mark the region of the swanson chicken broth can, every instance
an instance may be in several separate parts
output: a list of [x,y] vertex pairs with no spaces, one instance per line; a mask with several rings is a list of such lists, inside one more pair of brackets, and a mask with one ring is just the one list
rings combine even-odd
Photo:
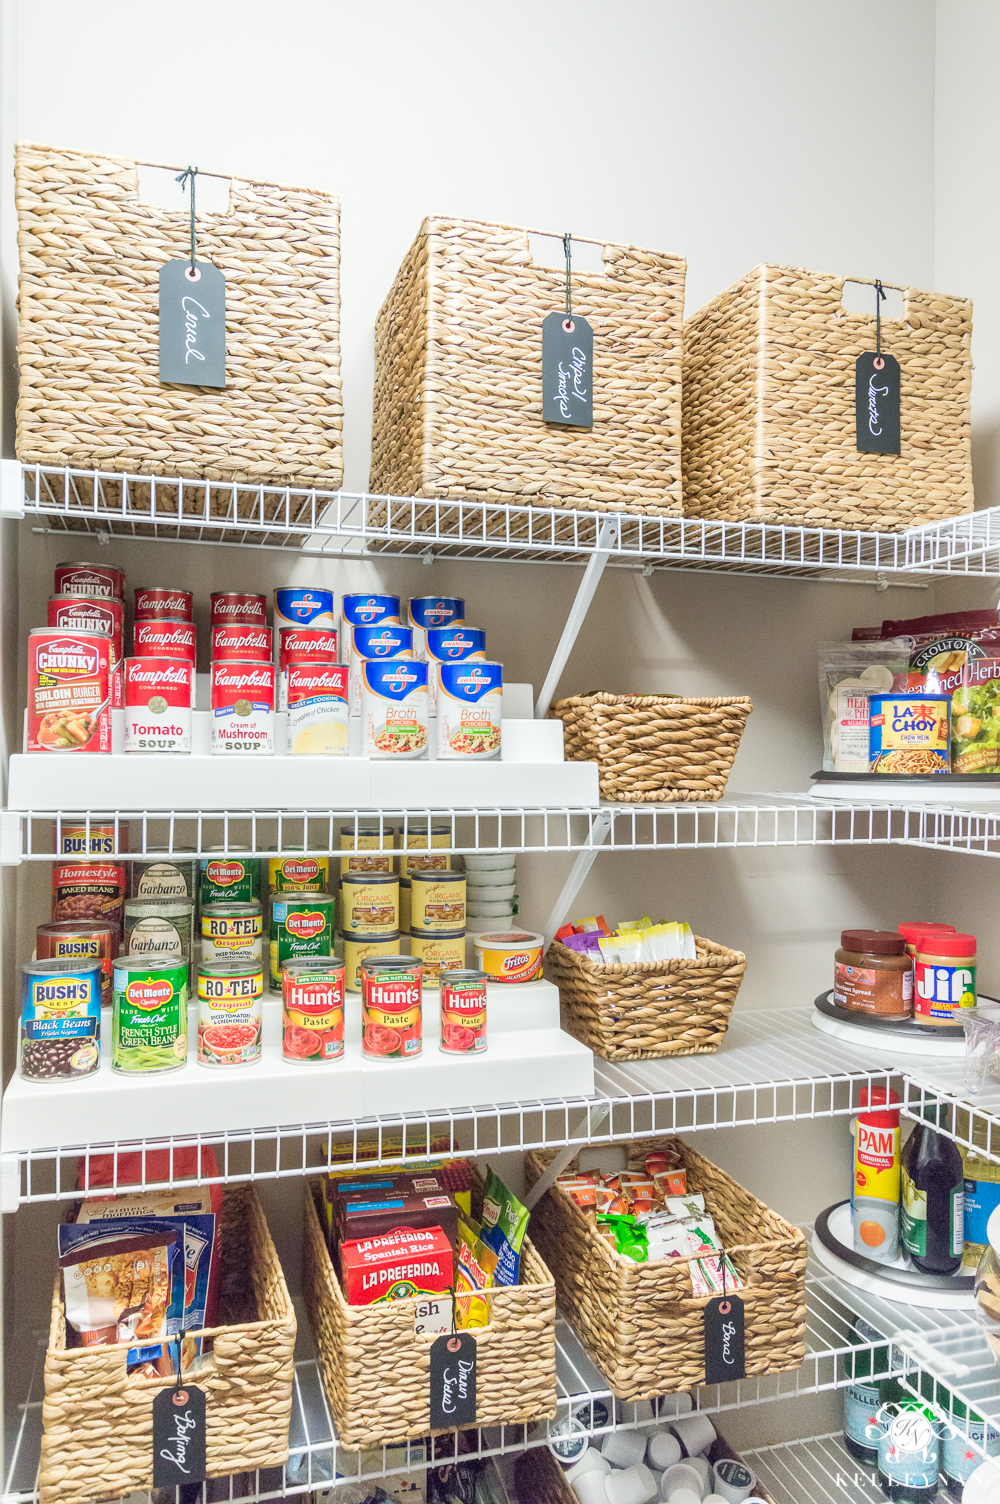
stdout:
[[100,1059],[100,1042],[102,971],[100,958],[91,956],[78,959],[40,959],[23,965],[20,1034],[20,1075],[28,1081],[62,1081],[91,1075],[98,1070]]
[[352,632],[357,627],[376,627],[387,624],[400,622],[400,597],[391,595],[355,593],[343,595],[341,616],[342,632],[342,644],[346,661],[350,664],[352,652]]
[[426,636],[426,654],[429,667],[428,684],[429,713],[436,716],[439,696],[439,668],[443,664],[464,662],[469,659],[484,660],[486,655],[486,633],[481,629],[469,627],[462,625],[428,629]]
[[156,1074],[181,1069],[187,1062],[187,1031],[188,969],[182,959],[172,955],[153,957],[123,955],[118,958],[113,969],[112,1068],[115,1072],[135,1075]]
[[203,962],[253,962],[263,966],[263,909],[260,900],[242,903],[216,903],[203,910],[201,917],[201,954]]
[[27,752],[72,752],[111,753],[111,642],[105,634],[88,630],[62,631],[45,628],[29,631]]
[[318,892],[325,893],[330,891],[329,874],[329,858],[309,856],[291,853],[268,859],[268,886],[271,893],[299,893]]
[[503,666],[495,662],[470,660],[459,664],[440,664],[438,671],[438,760],[491,760],[501,755]]
[[56,567],[54,575],[54,590],[56,594],[70,594],[87,596],[98,599],[115,599],[124,600],[125,574],[121,569],[111,566],[78,562],[61,564]]
[[220,848],[211,851],[200,860],[200,901],[202,909],[216,903],[247,902],[262,899],[261,860],[244,854],[248,849],[244,847]]
[[292,662],[285,671],[287,702],[287,748],[290,755],[346,756],[348,752],[347,666],[317,662]]
[[284,1060],[298,1064],[316,1065],[341,1060],[344,1055],[345,962],[333,957],[315,957],[286,962],[282,972],[282,1019]]
[[126,753],[191,753],[192,709],[195,690],[195,663],[189,660],[144,657],[126,659],[124,666],[124,749]]
[[55,960],[80,964],[91,964],[96,960],[101,963],[101,1004],[109,1007],[112,1000],[112,965],[119,952],[121,931],[117,924],[98,921],[63,921],[58,923],[39,923],[36,932],[36,957],[39,962]]
[[234,662],[262,661],[270,662],[273,656],[272,629],[266,625],[237,623],[213,626],[211,630],[211,662],[229,661]]
[[169,587],[149,587],[142,589],[136,589],[134,593],[134,618],[136,622],[147,620],[174,619],[193,620],[193,593],[186,590]]
[[427,664],[410,659],[399,659],[388,662],[364,661],[361,666],[362,751],[365,756],[377,760],[426,758],[428,749]]
[[283,627],[276,632],[278,711],[286,711],[288,707],[287,692],[287,675],[289,667],[294,664],[311,663],[334,665],[338,664],[338,635],[335,629],[317,628]]
[[440,1046],[443,1052],[453,1054],[483,1053],[487,1047],[487,977],[483,971],[461,968],[441,971],[439,980],[441,1020]]
[[341,928],[344,935],[384,936],[399,933],[399,879],[392,874],[372,873],[347,873],[341,879]]
[[273,621],[276,638],[283,628],[309,628],[333,630],[336,624],[334,592],[324,589],[291,587],[277,587],[273,594]]
[[326,893],[294,894],[290,893],[273,894],[271,905],[269,959],[271,990],[280,991],[282,970],[287,962],[313,956],[330,957],[333,951],[334,917],[335,902],[333,895]]
[[223,755],[274,755],[274,734],[275,670],[272,662],[227,662],[211,664],[211,702],[212,706],[211,753]]
[[351,714],[358,714],[362,712],[361,697],[362,669],[367,660],[382,661],[412,658],[413,630],[394,622],[380,626],[356,628],[352,634],[349,661],[349,702]]
[[50,596],[47,611],[47,626],[62,631],[95,631],[109,638],[110,646],[109,670],[111,677],[111,703],[114,710],[122,707],[121,665],[124,655],[123,604],[118,598],[102,599],[78,595],[61,594]]
[[211,626],[244,624],[245,625],[266,625],[266,597],[262,595],[231,591],[229,592],[214,592],[211,596]]
[[415,934],[452,934],[465,928],[466,920],[466,877],[464,872],[412,870],[410,874],[411,890],[411,931]]
[[366,1058],[380,1060],[418,1058],[422,1051],[422,991],[423,969],[421,963],[411,956],[372,957],[361,962],[363,1053]]
[[262,1008],[264,985],[263,967],[259,961],[231,957],[227,960],[203,961],[198,969],[197,984],[198,1011],[197,1058],[199,1065],[211,1068],[231,1068],[256,1064],[262,1057]]
[[414,633],[414,655],[422,661],[426,661],[427,651],[426,636],[427,630],[463,625],[465,617],[465,603],[464,599],[433,596],[409,598],[407,620]]

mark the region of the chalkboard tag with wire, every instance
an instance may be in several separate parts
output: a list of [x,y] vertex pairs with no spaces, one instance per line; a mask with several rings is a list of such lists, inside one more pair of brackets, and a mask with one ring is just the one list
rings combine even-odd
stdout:
[[567,233],[563,238],[566,263],[566,294],[565,311],[549,313],[543,320],[542,341],[543,420],[554,425],[593,428],[593,331],[587,320],[572,311],[570,271],[571,263],[571,236]]
[[161,1390],[154,1398],[152,1408],[153,1438],[153,1488],[171,1488],[204,1480],[207,1472],[206,1449],[206,1404],[204,1390],[189,1384],[181,1384],[178,1379],[178,1385]]
[[717,1384],[745,1377],[745,1334],[744,1305],[740,1298],[731,1293],[708,1300],[704,1310],[705,1384]]
[[900,455],[900,408],[901,379],[899,362],[881,349],[881,302],[886,298],[881,282],[875,281],[876,309],[876,352],[864,352],[856,360],[856,447],[859,452]]
[[471,1332],[453,1330],[450,1335],[440,1335],[432,1344],[430,1350],[430,1429],[467,1427],[475,1424],[477,1343]]
[[196,259],[195,210],[195,180],[198,168],[188,168],[177,180],[188,181],[191,200],[191,253],[189,258],[170,260],[159,271],[159,380],[164,383],[221,388],[225,386],[225,277],[212,263]]

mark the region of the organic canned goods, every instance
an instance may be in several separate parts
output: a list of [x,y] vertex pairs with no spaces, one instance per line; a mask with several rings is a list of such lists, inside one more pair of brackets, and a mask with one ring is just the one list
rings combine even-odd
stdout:
[[399,881],[393,874],[349,873],[342,877],[341,896],[341,929],[344,934],[375,935],[387,935],[399,932]]
[[400,622],[400,599],[396,596],[377,594],[352,593],[342,596],[342,643],[346,656],[346,661],[350,664],[352,653],[352,632],[355,627],[380,625]]
[[274,705],[275,671],[272,662],[225,662],[211,664],[211,691],[212,715],[211,751],[215,753],[271,755],[274,749]]
[[403,933],[409,934],[411,929],[411,915],[412,911],[411,884],[408,878],[400,878],[399,885],[399,898],[400,928]]
[[413,630],[394,622],[370,627],[361,627],[354,629],[351,639],[351,652],[349,658],[349,703],[351,714],[361,713],[361,671],[363,663],[369,660],[382,662],[403,659],[412,659]]
[[287,745],[289,754],[346,756],[348,752],[347,665],[291,662],[285,672],[288,718]]
[[464,625],[465,603],[461,598],[426,596],[409,599],[407,620],[414,632],[414,654],[419,659],[426,662],[426,632],[430,629]]
[[266,624],[266,596],[239,592],[216,592],[211,594],[211,626],[239,624],[262,625]]
[[337,632],[333,629],[319,628],[281,627],[277,634],[278,642],[277,649],[278,671],[277,691],[279,711],[287,710],[287,672],[289,665],[297,663],[311,663],[338,664]]
[[412,870],[433,871],[446,871],[451,869],[451,858],[448,852],[434,849],[450,846],[452,838],[451,826],[446,824],[431,825],[429,839],[426,831],[407,831],[404,844],[402,836],[399,842],[405,853],[400,858],[400,878],[408,878]]
[[148,963],[170,958],[185,966],[190,979],[192,973],[194,908],[193,901],[185,899],[131,899],[125,903],[125,931],[123,952],[134,958],[145,959]]
[[398,955],[387,957],[372,957],[361,962],[363,1053],[369,1059],[397,1059],[416,1058],[422,1051],[422,965],[415,957]]
[[335,900],[331,894],[324,892],[297,895],[290,893],[275,894],[271,904],[269,960],[272,990],[281,990],[281,972],[286,962],[309,956],[329,957],[333,951],[334,913]]
[[135,623],[133,637],[134,656],[142,658],[162,658],[183,660],[195,665],[197,654],[197,630],[193,621],[168,619],[154,619]]
[[248,848],[238,847],[216,848],[218,855],[210,854],[200,860],[200,901],[203,908],[219,902],[244,902],[261,898],[261,860],[241,855]]
[[377,938],[357,936],[342,936],[345,967],[345,986],[348,991],[356,993],[361,991],[361,966],[364,961],[381,957],[397,957],[400,952],[400,934]]
[[124,752],[168,752],[191,753],[192,708],[195,694],[195,663],[189,660],[152,657],[126,659],[124,665]]
[[427,664],[408,660],[397,660],[386,663],[363,659],[360,672],[363,754],[374,759],[405,759],[426,758],[428,745]]
[[447,1053],[465,1054],[485,1051],[487,1047],[487,977],[483,971],[464,969],[442,970],[440,977],[441,1027],[440,1048]]
[[198,1007],[198,1033],[197,1058],[200,1065],[213,1068],[249,1065],[258,1062],[262,1055],[262,1024],[263,968],[259,961],[229,959],[225,961],[208,962],[203,960],[198,969],[197,985]]
[[111,752],[111,645],[108,636],[91,630],[61,631],[46,628],[30,630],[28,657],[28,752]]
[[411,932],[416,933],[429,933],[446,934],[464,930],[466,921],[466,880],[464,872],[422,872],[414,870],[411,874]]
[[127,882],[125,865],[116,861],[72,861],[54,863],[52,871],[52,906],[51,917],[54,922],[73,920],[98,920],[123,926]]
[[274,590],[273,620],[276,633],[287,627],[308,627],[333,629],[335,625],[334,607],[335,601],[334,592],[323,589],[292,587],[279,587]]
[[[48,602],[47,621],[49,628],[61,631],[95,631],[108,638],[110,643],[110,672],[113,679],[124,657],[123,602],[117,599],[102,599],[76,594],[51,595]],[[113,702],[113,708],[121,708],[120,694]]]
[[381,825],[350,824],[340,826],[340,847],[342,851],[349,851],[353,855],[341,857],[341,875],[350,872],[380,872],[391,873],[394,869],[394,858],[391,853],[396,837],[396,826]]
[[20,1074],[27,1081],[50,1081],[73,1079],[93,1074],[99,1068],[102,973],[100,958],[93,957],[88,960],[41,959],[23,965],[20,1037]]
[[485,660],[486,646],[486,633],[481,629],[467,627],[463,624],[429,629],[426,635],[426,655],[429,667],[428,682],[428,698],[430,714],[437,714],[439,691],[439,669],[442,664],[463,662],[469,660]]
[[142,589],[136,589],[134,593],[134,618],[136,622],[144,620],[181,619],[189,621],[193,619],[193,593],[186,590],[168,587],[149,587]]
[[78,562],[58,564],[54,574],[54,589],[57,594],[67,593],[88,596],[99,599],[124,599],[125,575],[121,569],[111,566]]
[[466,954],[464,929],[452,935],[433,933],[410,933],[410,948],[413,955],[422,962],[424,969],[424,987],[437,987],[441,972],[464,966]]
[[101,1004],[109,1007],[112,999],[112,964],[119,951],[121,932],[117,924],[102,922],[63,921],[58,923],[43,923],[36,927],[36,955],[38,961],[56,960],[86,964],[98,959],[101,967]]
[[258,623],[228,623],[211,627],[211,660],[240,662],[257,661],[271,662],[273,652],[271,627]]
[[119,848],[127,850],[129,838],[127,821],[118,822],[117,829],[114,822],[80,822],[62,821],[59,825],[55,849],[58,854],[65,856],[84,856],[113,855]]
[[329,858],[288,854],[270,858],[268,862],[268,875],[269,887],[272,892],[329,892]]
[[243,903],[215,903],[203,910],[201,918],[202,958],[203,962],[240,961],[252,961],[259,965],[263,964],[263,914],[260,900]]
[[195,858],[191,857],[177,857],[171,854],[159,854],[155,848],[143,858],[138,858],[130,863],[130,888],[129,897],[135,899],[189,899],[196,903],[197,895]]
[[285,1059],[298,1063],[315,1064],[341,1059],[344,1054],[344,997],[345,965],[340,959],[315,957],[287,962],[282,971],[283,1054]]
[[487,760],[499,757],[501,745],[503,671],[499,662],[471,661],[458,664],[441,664],[438,669],[438,740],[437,755],[439,760],[461,760],[471,757]]
[[188,975],[186,963],[180,958],[167,956],[157,960],[145,957],[123,956],[116,961],[113,972],[112,1069],[120,1073],[147,1074],[178,1070],[186,1064]]

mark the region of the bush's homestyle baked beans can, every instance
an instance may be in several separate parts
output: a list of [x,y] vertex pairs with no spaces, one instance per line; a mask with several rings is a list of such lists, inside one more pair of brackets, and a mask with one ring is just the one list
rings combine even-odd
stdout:
[[192,708],[195,690],[195,666],[194,661],[156,657],[126,658],[124,665],[125,753],[155,753],[166,752],[191,753]]
[[411,933],[452,934],[464,930],[466,921],[466,873],[412,870],[410,875],[411,889]]
[[203,910],[201,917],[201,954],[203,962],[253,961],[259,965],[263,965],[263,911],[261,902],[257,900],[243,903],[216,903]]
[[336,1061],[343,1058],[345,1051],[344,1037],[345,963],[335,957],[314,957],[286,962],[282,972],[283,1059],[291,1062],[313,1065]]
[[399,881],[393,874],[373,873],[346,873],[341,880],[341,929],[344,935],[385,936],[399,932]]
[[437,714],[440,666],[445,663],[458,663],[469,659],[484,660],[486,652],[486,631],[462,625],[429,629],[427,633],[426,654],[429,667],[428,686],[429,711],[432,716]]
[[53,960],[90,964],[96,959],[101,963],[101,1002],[103,1006],[111,1006],[112,964],[119,952],[121,930],[117,924],[100,921],[64,921],[57,923],[38,924],[36,932],[36,957],[39,962]]
[[109,668],[111,679],[112,708],[119,709],[122,705],[122,688],[120,671],[124,653],[123,602],[115,598],[103,599],[77,595],[60,594],[48,597],[47,626],[60,631],[94,631],[108,637],[111,645]]
[[271,990],[281,991],[281,970],[287,962],[309,956],[330,957],[333,951],[335,899],[327,892],[298,894],[286,892],[273,894],[271,902],[269,956]]
[[186,590],[167,587],[150,587],[134,590],[134,620],[180,619],[193,620],[193,593]]
[[431,825],[429,836],[426,830],[407,831],[405,838],[401,835],[398,842],[402,853],[400,857],[400,878],[408,878],[411,870],[434,871],[446,871],[451,869],[451,857],[448,852],[436,849],[451,846],[451,826],[446,824]]
[[342,632],[341,646],[345,654],[345,661],[350,664],[352,651],[352,633],[355,627],[375,627],[386,624],[400,622],[400,597],[384,594],[351,593],[343,596],[341,616]]
[[258,594],[228,591],[211,593],[211,626],[243,624],[250,625],[266,625],[266,597]]
[[463,966],[465,961],[465,929],[451,935],[432,933],[410,933],[410,949],[415,958],[420,960],[424,968],[424,987],[438,987],[440,973]]
[[262,1027],[263,969],[260,961],[231,958],[226,960],[204,961],[199,965],[197,980],[198,1014],[197,1059],[199,1064],[211,1068],[230,1068],[255,1064],[262,1058]]
[[119,848],[127,850],[129,839],[128,821],[118,821],[117,830],[114,822],[84,821],[62,821],[59,826],[55,849],[58,855],[83,857],[88,856],[113,855]]
[[301,854],[284,854],[268,860],[268,887],[273,892],[329,892],[329,858],[309,856]]
[[440,987],[441,1026],[440,1047],[446,1053],[464,1054],[484,1052],[487,1047],[487,977],[483,971],[461,968],[442,970],[439,977]]
[[52,871],[52,921],[86,920],[105,921],[123,927],[127,887],[126,866],[118,861],[83,860],[54,863]]
[[277,691],[279,712],[287,710],[287,671],[290,664],[311,662],[334,665],[338,663],[338,638],[336,630],[324,628],[283,627],[276,632],[276,649],[278,669]]
[[20,1075],[30,1081],[55,1081],[76,1079],[93,1074],[99,1068],[102,982],[101,960],[95,956],[78,959],[40,959],[23,965],[20,1034]]
[[370,957],[361,962],[363,1053],[366,1058],[379,1060],[416,1058],[422,1053],[422,987],[423,969],[420,962],[411,956]]
[[71,752],[111,753],[111,641],[105,634],[89,630],[66,632],[46,628],[30,630],[28,656],[28,752]]
[[270,662],[273,656],[272,629],[266,625],[237,623],[213,626],[211,630],[211,662],[228,661],[237,662],[260,661]]
[[87,596],[99,599],[124,599],[125,575],[122,570],[113,566],[77,562],[58,564],[54,574],[54,593],[59,594],[71,594]]
[[435,596],[411,597],[408,603],[407,622],[414,631],[414,654],[420,661],[426,661],[426,634],[428,630],[465,624],[465,603],[464,599]]
[[348,752],[347,666],[320,662],[291,662],[285,672],[288,720],[287,733],[287,748],[290,755],[346,756]]
[[202,909],[218,902],[244,902],[262,899],[261,859],[242,855],[248,848],[238,847],[218,848],[200,860],[200,900]]
[[282,628],[334,628],[336,619],[334,613],[335,601],[334,592],[324,589],[296,587],[277,587],[273,594],[273,620],[275,632],[279,634]]
[[379,872],[390,873],[394,871],[394,857],[391,853],[396,841],[396,827],[383,824],[381,828],[377,825],[351,824],[340,826],[340,847],[342,851],[349,851],[351,855],[340,857],[340,875],[350,872]]
[[151,848],[145,857],[128,863],[130,884],[129,899],[175,899],[197,901],[197,877],[195,859]]
[[272,662],[226,662],[211,664],[211,695],[212,711],[211,752],[217,754],[274,755],[274,713],[275,670]]
[[389,662],[362,661],[360,674],[363,753],[374,760],[427,758],[428,740],[427,679],[428,665],[411,659],[397,659]]
[[348,992],[357,993],[361,991],[361,966],[363,961],[383,957],[397,957],[400,952],[400,934],[381,937],[341,936],[344,954],[345,972],[345,987]]
[[361,713],[361,684],[363,663],[368,660],[383,661],[412,658],[412,629],[395,623],[388,623],[375,627],[356,628],[352,634],[349,661],[349,702],[351,715]]
[[121,955],[116,962],[113,971],[112,1069],[118,1073],[143,1075],[178,1070],[187,1063],[187,1031],[188,969],[183,959],[172,955],[153,957]]
[[496,758],[501,754],[503,666],[496,662],[472,660],[456,664],[441,664],[438,669],[438,760],[462,760],[472,757],[482,761]]

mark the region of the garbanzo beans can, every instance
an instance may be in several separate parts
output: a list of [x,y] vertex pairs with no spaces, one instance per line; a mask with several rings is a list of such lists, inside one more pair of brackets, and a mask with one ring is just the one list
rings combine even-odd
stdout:
[[383,936],[399,932],[399,881],[394,875],[379,873],[348,873],[341,880],[341,929],[344,934]]
[[264,985],[263,967],[261,961],[231,960],[201,963],[198,969],[197,987],[198,1003],[198,1031],[197,1058],[200,1065],[212,1068],[230,1068],[258,1063],[262,1056],[262,1004]]
[[358,993],[362,990],[361,967],[364,961],[377,958],[399,956],[401,935],[397,934],[381,937],[341,936],[345,966],[345,987],[348,992]]
[[287,854],[269,859],[268,866],[269,888],[274,891],[285,892],[329,892],[329,858]]
[[363,1052],[366,1058],[378,1060],[418,1058],[422,1051],[422,964],[412,956],[397,956],[367,959],[361,963]]
[[439,985],[439,977],[442,970],[446,971],[462,967],[465,961],[465,932],[464,930],[452,935],[411,933],[410,938],[410,949],[413,956],[421,961],[424,967],[424,987],[435,987]]
[[334,957],[326,958],[314,957],[285,963],[282,974],[283,1057],[290,1062],[313,1065],[336,1061],[344,1057],[344,1025],[345,963]]
[[466,927],[466,880],[464,872],[424,872],[413,870],[410,875],[411,889],[411,933],[453,934]]
[[271,989],[280,992],[282,969],[287,962],[309,956],[329,957],[333,950],[335,897],[328,893],[307,893],[280,892],[273,895],[271,905],[269,957]]
[[445,1053],[466,1054],[484,1052],[487,1047],[487,977],[483,971],[467,969],[442,970],[440,977],[441,1034],[440,1047]]

